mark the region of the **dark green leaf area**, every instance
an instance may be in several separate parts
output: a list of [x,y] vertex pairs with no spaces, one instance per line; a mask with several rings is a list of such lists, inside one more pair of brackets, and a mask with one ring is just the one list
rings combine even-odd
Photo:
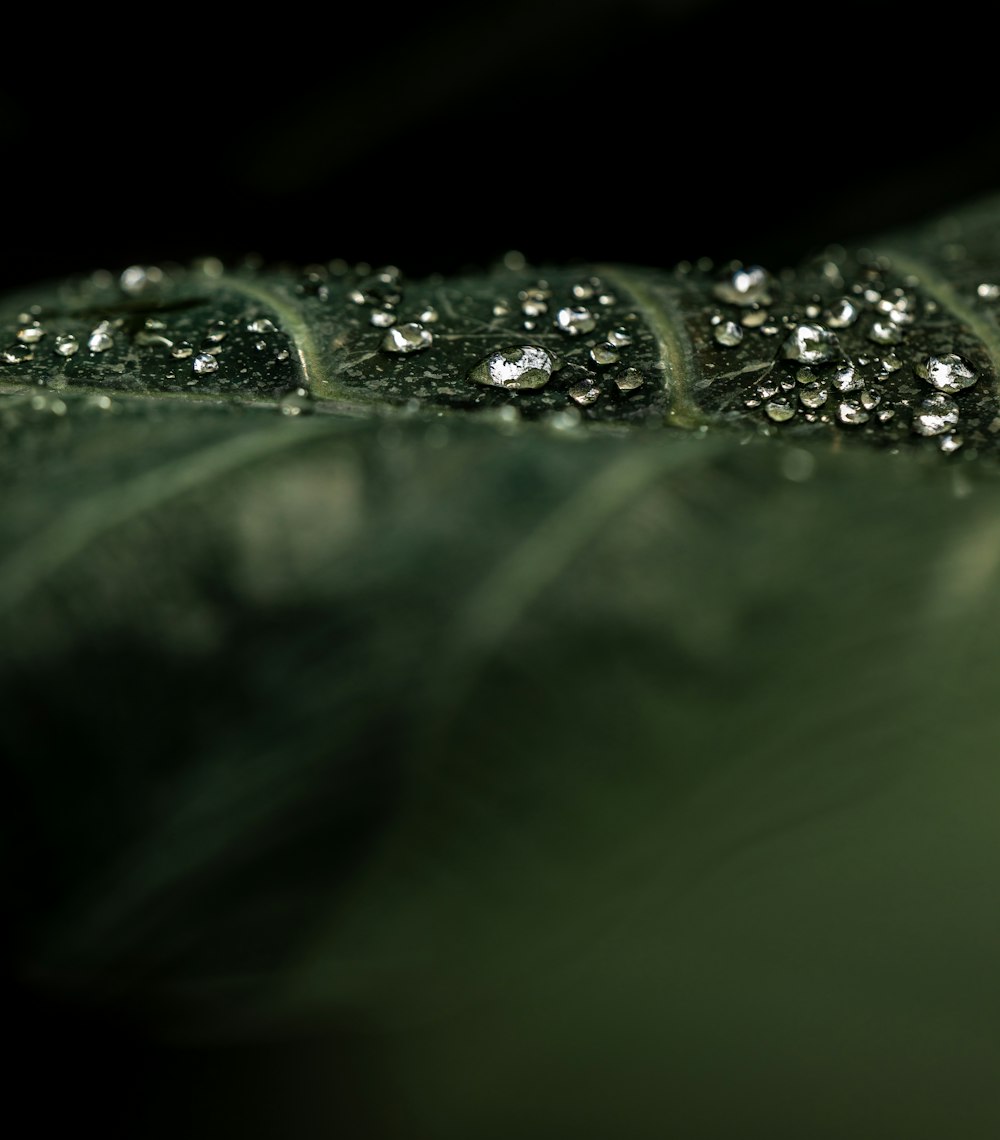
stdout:
[[828,1134],[940,1137],[959,1114],[986,1135],[997,1122],[996,847],[995,681],[1000,489],[988,469],[945,470],[929,455],[739,441],[728,433],[571,434],[533,423],[518,432],[476,416],[282,417],[265,410],[120,398],[108,409],[68,394],[65,414],[23,403],[2,458],[14,508],[0,515],[0,743],[10,775],[6,834],[21,873],[9,895],[20,972],[33,986],[127,1012],[148,1039],[223,1051],[238,1068],[248,1039],[313,1059],[286,1091],[285,1119],[338,1120],[323,1068],[350,1065],[374,1101],[397,1106],[376,1134],[397,1137],[629,1137]]

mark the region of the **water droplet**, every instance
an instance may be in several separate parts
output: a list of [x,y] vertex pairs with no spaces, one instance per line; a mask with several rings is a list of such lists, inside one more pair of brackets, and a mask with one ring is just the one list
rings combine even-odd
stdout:
[[733,347],[742,341],[744,334],[742,327],[734,321],[729,320],[719,323],[714,330],[714,338],[719,345],[726,347]]
[[394,325],[396,321],[396,314],[390,310],[386,309],[376,309],[371,313],[370,320],[370,324],[375,327],[384,328],[388,328]]
[[186,341],[180,341],[175,344],[171,350],[172,357],[179,359],[185,359],[193,355],[194,350],[192,345]]
[[880,394],[870,389],[864,389],[861,393],[861,404],[865,410],[870,411],[877,407],[881,400]]
[[858,317],[859,309],[849,297],[841,297],[831,305],[826,314],[825,321],[828,328],[839,329],[849,327]]
[[107,321],[101,321],[92,331],[88,340],[88,348],[92,353],[96,353],[105,351],[112,347],[114,343],[113,338],[110,333],[110,323]]
[[420,312],[418,320],[422,323],[436,323],[439,319],[439,312],[432,306],[427,306]]
[[251,321],[247,325],[247,330],[254,333],[265,333],[276,332],[277,328],[269,318],[263,317],[258,317]]
[[961,448],[964,442],[963,437],[956,433],[948,433],[942,436],[940,443],[941,452],[952,453]]
[[509,304],[506,302],[496,302],[492,308],[492,314],[497,317],[509,316],[511,310]]
[[764,268],[755,265],[745,268],[738,268],[727,277],[715,284],[713,288],[714,295],[722,301],[739,306],[746,306],[771,303],[769,292],[770,276]]
[[213,373],[218,370],[218,362],[215,357],[207,353],[199,353],[193,360],[192,365],[193,371],[198,375],[205,375]]
[[893,345],[899,343],[902,338],[902,333],[897,324],[890,320],[874,320],[867,338],[873,342],[882,345]]
[[882,358],[881,367],[885,372],[890,373],[897,371],[902,367],[902,361],[898,355],[892,353]]
[[781,348],[785,358],[812,364],[833,360],[840,352],[836,336],[824,327],[813,324],[800,324],[793,329]]
[[812,410],[822,407],[827,401],[829,392],[826,385],[818,381],[814,381],[799,390],[799,401],[806,407]]
[[839,392],[845,393],[857,390],[863,387],[864,381],[857,373],[854,366],[849,362],[833,369],[829,377],[830,381]]
[[568,391],[569,397],[579,406],[588,406],[596,402],[600,395],[600,390],[591,379],[583,378],[571,386]]
[[173,341],[158,329],[163,326],[161,322],[152,322],[147,321],[145,326],[137,331],[133,339],[137,345],[146,346],[172,347]]
[[950,353],[939,356],[929,356],[925,361],[917,363],[914,367],[916,374],[942,392],[951,394],[956,393],[975,384],[978,377],[969,364],[956,354]]
[[33,350],[27,345],[18,343],[0,351],[0,362],[7,364],[16,364],[33,359]]
[[593,361],[600,366],[607,366],[619,362],[619,353],[617,348],[609,342],[603,342],[594,346],[590,352],[590,356]]
[[217,321],[212,324],[203,339],[209,344],[219,344],[225,339],[228,334],[225,322],[221,321]]
[[79,343],[75,335],[67,333],[57,335],[54,343],[55,351],[60,355],[67,357],[74,355],[79,350]]
[[764,308],[752,309],[743,314],[740,322],[744,328],[758,328],[765,324],[769,319],[769,313]]
[[1000,285],[993,283],[982,282],[977,287],[977,294],[982,300],[993,301],[1000,299]]
[[32,320],[21,327],[16,331],[16,336],[19,341],[25,344],[35,344],[45,335],[45,331],[38,320]]
[[925,436],[939,435],[955,427],[959,419],[959,410],[956,403],[943,394],[934,394],[923,401],[913,423],[913,431]]
[[554,367],[553,359],[545,349],[531,345],[509,347],[493,352],[470,371],[468,378],[476,383],[513,390],[538,389],[548,383]]
[[433,342],[433,336],[430,330],[415,322],[411,322],[390,328],[386,333],[381,343],[383,351],[395,354],[408,354],[429,348]]
[[617,347],[624,347],[632,344],[632,336],[623,325],[611,330],[607,335],[607,342]]
[[837,410],[838,419],[846,425],[859,425],[869,421],[869,414],[858,401],[846,400],[840,403]]
[[781,387],[779,379],[773,376],[768,376],[760,381],[756,386],[756,393],[759,398],[766,399],[776,395],[780,391]]
[[560,309],[556,315],[555,323],[558,328],[570,335],[576,336],[592,331],[596,324],[596,320],[588,308],[581,306],[575,307],[571,306]]
[[146,266],[134,265],[124,269],[119,278],[119,285],[122,291],[131,296],[138,296],[162,284],[164,276],[162,269],[156,266]]
[[877,417],[881,423],[887,423],[893,419],[895,415],[895,410],[890,408],[885,408],[878,412]]
[[777,422],[785,422],[791,419],[795,414],[795,406],[785,397],[779,397],[776,399],[769,400],[765,405],[765,412],[772,421]]
[[615,377],[615,382],[620,391],[631,391],[640,387],[644,382],[643,376],[639,369],[631,367]]

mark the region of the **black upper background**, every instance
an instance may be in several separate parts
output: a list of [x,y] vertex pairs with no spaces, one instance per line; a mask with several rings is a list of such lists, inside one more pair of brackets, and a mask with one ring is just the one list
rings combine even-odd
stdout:
[[937,12],[932,24],[913,5],[740,3],[723,0],[514,0],[492,5],[451,1],[434,4],[377,3],[277,10],[234,8],[225,16],[168,9],[121,17],[89,8],[9,29],[0,89],[0,173],[6,225],[0,244],[0,286],[11,287],[70,272],[212,255],[312,262],[338,257],[399,266],[410,275],[486,265],[507,249],[521,249],[531,261],[613,260],[668,267],[683,257],[740,258],[778,268],[833,241],[849,242],[1000,188],[1000,127],[986,33],[966,0]]

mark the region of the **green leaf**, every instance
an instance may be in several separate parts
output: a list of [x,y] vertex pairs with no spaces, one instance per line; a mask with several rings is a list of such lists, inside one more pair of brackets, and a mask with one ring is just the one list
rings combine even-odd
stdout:
[[[999,1124],[1000,1013],[995,675],[1000,641],[1000,486],[993,461],[997,342],[995,203],[868,251],[830,251],[793,274],[733,279],[733,268],[528,268],[515,264],[467,278],[404,283],[395,272],[194,267],[62,283],[7,303],[11,351],[0,409],[0,746],[6,762],[13,972],[22,991],[84,1011],[105,1036],[104,1053],[24,1051],[27,1076],[121,1066],[138,1041],[158,1075],[130,1134],[452,1137],[992,1136]],[[804,366],[825,382],[850,361],[866,383],[780,423],[748,394],[764,375],[800,387]],[[976,379],[953,394],[959,425],[927,437],[911,426],[944,370],[964,381],[952,353]],[[784,346],[845,295],[860,312],[830,340],[800,335],[800,355],[831,343],[830,360],[790,359]],[[387,352],[371,316],[391,305],[399,326],[420,320],[433,342],[410,353]],[[741,321],[749,288],[768,293],[767,318],[720,345],[711,319]],[[863,423],[842,422],[840,401],[880,394]],[[576,306],[596,314],[594,328],[568,333],[555,314]],[[590,354],[618,327],[618,361],[600,365]],[[894,345],[870,340],[882,316],[901,334]],[[526,381],[519,390],[480,382],[493,374]],[[80,348],[63,357],[54,339],[72,334]]]

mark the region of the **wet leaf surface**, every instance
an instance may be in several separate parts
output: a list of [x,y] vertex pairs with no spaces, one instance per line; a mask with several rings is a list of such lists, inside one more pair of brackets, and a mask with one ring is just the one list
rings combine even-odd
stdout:
[[[10,360],[0,366],[0,718],[22,1085],[44,1079],[91,1095],[109,1070],[136,1084],[129,1135],[298,1136],[332,1133],[403,1138],[833,1136],[989,1136],[1000,1122],[996,768],[1000,484],[993,466],[998,307],[995,205],[864,251],[833,251],[790,274],[738,266],[534,268],[516,263],[474,276],[410,282],[393,270],[199,265],[81,279],[7,299],[0,319]],[[83,1022],[78,1037],[39,1015],[39,997]]]

